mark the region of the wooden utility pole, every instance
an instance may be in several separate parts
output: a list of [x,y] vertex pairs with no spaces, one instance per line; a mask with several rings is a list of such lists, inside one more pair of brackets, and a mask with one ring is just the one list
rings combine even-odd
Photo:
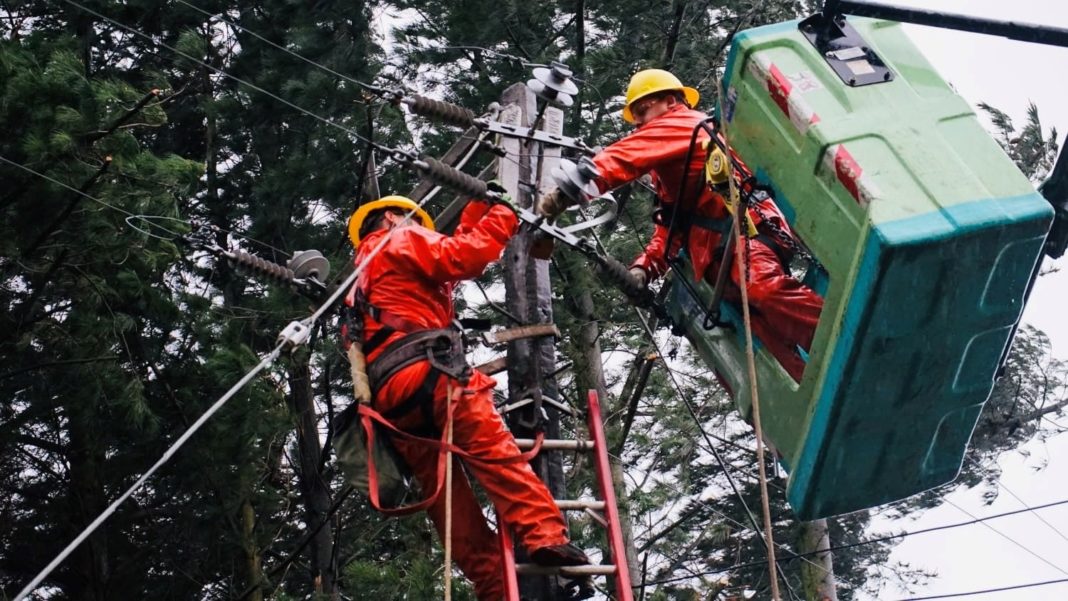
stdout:
[[[830,551],[807,557],[801,564],[801,569],[804,597],[810,601],[837,601],[835,580],[833,570],[833,557]],[[826,518],[802,523],[798,539],[799,551],[801,555],[829,548],[828,528]]]
[[[555,369],[555,341],[551,338],[536,338],[516,341],[509,345],[507,352],[509,404],[531,399],[531,403],[508,413],[505,417],[515,437],[534,437],[538,406],[545,411],[544,429],[547,438],[559,438],[560,412],[547,400],[557,401],[560,396],[554,379],[549,376]],[[531,257],[529,251],[534,236],[529,231],[522,231],[509,242],[503,261],[507,309],[525,324],[553,323],[549,261]],[[530,208],[537,194],[551,187],[549,173],[559,159],[559,149],[546,149],[537,143],[508,138],[501,142],[508,155],[499,160],[499,180],[520,207]],[[513,125],[530,127],[538,114],[536,97],[525,84],[515,84],[504,91],[501,103],[504,107],[498,120]],[[564,498],[563,462],[557,453],[542,453],[531,464],[555,498]],[[556,594],[551,579],[544,577],[522,577],[520,581],[521,594],[530,600],[555,601]],[[556,134],[562,133],[563,114],[559,109],[551,107],[544,110],[541,128]],[[530,186],[539,184],[539,173],[542,174],[539,190],[532,190]]]

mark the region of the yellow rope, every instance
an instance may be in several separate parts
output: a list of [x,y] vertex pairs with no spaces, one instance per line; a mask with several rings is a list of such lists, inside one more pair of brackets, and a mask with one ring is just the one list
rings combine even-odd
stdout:
[[[765,468],[764,449],[759,404],[759,398],[754,356],[750,313],[747,290],[749,271],[748,253],[749,237],[742,234],[740,224],[743,219],[748,223],[749,217],[747,208],[742,206],[739,191],[735,182],[732,163],[728,158],[727,162],[730,196],[729,203],[737,209],[733,212],[738,218],[734,219],[731,235],[736,237],[735,252],[735,261],[739,268],[741,300],[746,342],[746,352],[753,420],[757,444],[757,453],[765,538],[769,569],[772,597],[773,601],[780,601],[774,543],[771,525],[770,509]],[[721,119],[721,131],[729,154],[730,146],[726,128],[726,119]],[[721,90],[717,84],[717,95]]]
[[[451,601],[452,543],[452,493],[453,459],[451,451],[446,451],[445,490],[444,563],[444,601]],[[451,446],[453,439],[453,419],[447,419],[446,430],[446,442]],[[453,386],[450,379],[447,385],[447,404],[446,415],[450,414],[448,406],[452,406],[453,398]]]

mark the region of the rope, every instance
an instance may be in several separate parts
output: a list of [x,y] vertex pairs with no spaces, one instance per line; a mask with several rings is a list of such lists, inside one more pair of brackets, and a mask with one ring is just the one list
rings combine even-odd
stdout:
[[[453,456],[451,450],[446,450],[445,495],[444,557],[444,601],[451,601],[452,543],[452,489],[453,467]],[[446,441],[450,446],[453,441],[453,431],[454,421],[449,419],[446,429]],[[447,385],[447,403],[453,404],[453,385],[450,378]]]
[[[753,530],[758,532],[762,529],[737,486],[726,463],[713,443],[712,438],[750,452],[749,450],[707,433],[701,424],[701,420],[692,405],[684,394],[674,372],[664,360],[661,364],[666,371],[672,383],[677,398],[683,403],[697,428],[727,479],[730,486],[752,524]],[[646,334],[661,358],[665,356],[657,341],[653,331],[639,309],[634,307],[635,312]],[[770,537],[760,537],[760,541],[767,549],[775,545],[774,540]],[[608,254],[595,231],[592,235],[597,246],[603,252]],[[797,595],[790,586],[788,580],[783,580],[792,599],[796,599]],[[765,524],[770,523],[770,518],[765,516]],[[776,561],[772,550],[771,556],[772,562]],[[817,566],[813,561],[805,559],[807,562]],[[763,488],[764,496],[766,501],[766,488]],[[763,460],[760,464],[763,473]],[[766,485],[766,477],[762,482]],[[685,278],[678,280],[685,282]]]
[[[757,449],[757,457],[765,537],[772,597],[773,601],[779,601],[780,597],[771,520],[759,402],[759,397],[753,346],[750,309],[748,300],[749,258],[748,214],[747,207],[742,206],[740,194],[734,178],[732,161],[726,160],[730,195],[729,202],[734,205],[736,217],[733,221],[731,234],[740,242],[735,245],[735,262],[739,267],[739,284],[746,343],[746,356],[750,388],[750,396]],[[726,120],[722,121],[721,130],[726,148],[730,149]],[[743,221],[748,225],[744,231],[740,226]],[[717,85],[717,95],[722,87]]]

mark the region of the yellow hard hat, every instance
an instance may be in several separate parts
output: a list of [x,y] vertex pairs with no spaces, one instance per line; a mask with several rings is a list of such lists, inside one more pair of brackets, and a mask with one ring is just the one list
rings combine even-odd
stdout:
[[389,208],[394,208],[409,212],[420,221],[423,226],[431,230],[435,229],[434,223],[430,215],[415,202],[407,197],[396,195],[392,195],[361,205],[351,216],[348,225],[349,237],[354,246],[358,246],[360,241],[359,233],[365,219],[374,211]]
[[683,92],[686,100],[690,107],[695,107],[700,96],[696,89],[684,86],[678,78],[670,72],[659,69],[647,69],[635,73],[631,78],[626,93],[626,104],[622,111],[623,119],[633,124],[635,120],[630,108],[635,101],[654,93],[671,90],[677,90]]

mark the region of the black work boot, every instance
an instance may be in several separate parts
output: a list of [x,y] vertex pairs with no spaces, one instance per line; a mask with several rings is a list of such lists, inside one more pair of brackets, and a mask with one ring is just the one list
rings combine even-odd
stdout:
[[546,546],[535,549],[530,552],[530,558],[532,562],[541,566],[554,567],[581,565],[589,564],[589,560],[586,554],[579,548],[573,544],[567,543],[568,544]]
[[572,579],[567,579],[561,578],[561,584],[558,591],[557,598],[566,601],[579,601],[592,598],[596,593],[591,576],[583,576]]

